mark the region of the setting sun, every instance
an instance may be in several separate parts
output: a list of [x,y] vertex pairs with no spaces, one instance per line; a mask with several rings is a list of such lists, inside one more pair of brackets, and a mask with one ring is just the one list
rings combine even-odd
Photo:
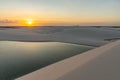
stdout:
[[28,21],[27,24],[31,25],[33,22],[32,21]]
[[28,27],[32,27],[35,26],[35,21],[32,19],[25,19],[24,21],[24,25]]
[[27,19],[26,22],[27,25],[33,25],[33,22],[35,22],[31,19]]
[[25,19],[21,19],[19,22],[19,24],[25,27],[31,28],[36,27],[38,26],[40,22],[36,19],[30,18],[23,18]]

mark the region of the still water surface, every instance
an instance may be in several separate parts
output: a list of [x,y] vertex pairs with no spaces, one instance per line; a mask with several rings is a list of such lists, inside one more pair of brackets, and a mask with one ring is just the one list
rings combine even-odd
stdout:
[[34,71],[51,64],[56,62],[73,56],[79,54],[88,50],[92,49],[94,47],[80,45],[64,43],[54,42],[22,42],[6,41],[0,41],[0,80],[12,80],[19,77]]

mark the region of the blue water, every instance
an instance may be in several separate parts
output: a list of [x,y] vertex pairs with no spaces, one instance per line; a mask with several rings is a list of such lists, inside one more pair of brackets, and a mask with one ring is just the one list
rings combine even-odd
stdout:
[[19,77],[34,71],[46,66],[47,66],[58,61],[68,58],[86,51],[91,49],[94,47],[80,45],[64,43],[54,42],[22,42],[6,41],[0,41],[0,80],[12,80]]

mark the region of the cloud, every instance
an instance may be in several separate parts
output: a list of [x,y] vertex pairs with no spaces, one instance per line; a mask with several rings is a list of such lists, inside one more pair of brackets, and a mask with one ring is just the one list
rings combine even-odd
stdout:
[[16,23],[18,21],[14,20],[2,19],[4,20],[0,20],[0,23]]

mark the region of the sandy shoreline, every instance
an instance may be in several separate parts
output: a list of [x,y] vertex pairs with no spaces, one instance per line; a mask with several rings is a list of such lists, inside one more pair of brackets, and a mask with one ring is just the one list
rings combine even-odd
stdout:
[[48,66],[41,69],[28,74],[17,79],[15,80],[38,80],[36,79],[45,80],[119,80],[120,78],[119,74],[120,74],[119,68],[120,66],[119,59],[120,61],[119,55],[120,57],[119,51],[120,53],[119,47],[120,49],[120,41],[116,41],[116,42],[111,43],[97,48],[83,53],[70,58],[66,59],[54,64]]

